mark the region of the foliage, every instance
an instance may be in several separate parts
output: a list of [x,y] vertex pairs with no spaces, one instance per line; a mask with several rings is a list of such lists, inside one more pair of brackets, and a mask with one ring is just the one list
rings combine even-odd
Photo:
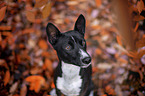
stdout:
[[45,29],[48,22],[53,22],[59,29],[62,32],[73,29],[74,22],[81,13],[86,17],[86,33],[85,37],[87,41],[88,51],[92,58],[93,73],[92,76],[95,86],[95,91],[98,96],[144,96],[145,94],[145,28],[145,4],[144,0],[1,0],[0,3],[0,96],[6,96],[10,95],[15,96],[49,96],[50,91],[55,87],[53,81],[53,72],[57,65],[58,60],[56,52],[54,51],[52,47],[47,41]]

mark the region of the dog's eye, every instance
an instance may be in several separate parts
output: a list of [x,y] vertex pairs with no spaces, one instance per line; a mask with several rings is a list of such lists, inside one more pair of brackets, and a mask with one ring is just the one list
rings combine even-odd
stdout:
[[66,50],[70,50],[71,48],[70,44],[69,46],[68,44],[65,48]]

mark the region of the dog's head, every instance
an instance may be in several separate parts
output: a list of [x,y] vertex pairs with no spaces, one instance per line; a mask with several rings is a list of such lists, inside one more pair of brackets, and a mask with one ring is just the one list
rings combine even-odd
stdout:
[[48,39],[50,43],[57,52],[58,56],[59,59],[66,63],[73,64],[74,64],[83,68],[84,68],[88,67],[91,63],[91,59],[89,55],[86,51],[86,42],[84,38],[85,30],[85,19],[83,15],[80,15],[77,20],[74,27],[74,30],[69,31],[64,33],[62,33],[58,30],[56,26],[55,27],[52,23],[48,23],[46,30],[48,38]]

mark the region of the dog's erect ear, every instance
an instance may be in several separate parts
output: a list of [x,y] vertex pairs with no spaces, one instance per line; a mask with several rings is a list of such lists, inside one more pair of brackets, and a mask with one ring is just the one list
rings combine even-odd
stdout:
[[80,33],[84,36],[85,30],[85,26],[86,20],[85,22],[85,17],[81,14],[78,18],[75,24],[74,30],[79,32]]
[[49,42],[53,45],[55,45],[55,44],[60,36],[61,34],[59,30],[58,30],[56,26],[51,23],[48,23],[46,28],[46,32],[48,37]]

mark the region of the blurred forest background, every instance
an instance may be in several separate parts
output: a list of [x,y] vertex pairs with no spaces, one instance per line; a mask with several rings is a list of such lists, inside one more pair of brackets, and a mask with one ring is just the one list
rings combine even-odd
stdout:
[[54,88],[53,77],[53,73],[58,61],[56,53],[47,41],[45,29],[48,22],[51,22],[57,26],[61,32],[65,32],[74,28],[74,24],[79,15],[82,14],[86,17],[86,33],[85,37],[87,41],[87,52],[91,55],[92,59],[93,73],[92,75],[95,86],[95,92],[97,92],[97,96],[145,96],[145,19],[145,0],[1,0],[0,3],[0,96],[49,96],[49,92]]

